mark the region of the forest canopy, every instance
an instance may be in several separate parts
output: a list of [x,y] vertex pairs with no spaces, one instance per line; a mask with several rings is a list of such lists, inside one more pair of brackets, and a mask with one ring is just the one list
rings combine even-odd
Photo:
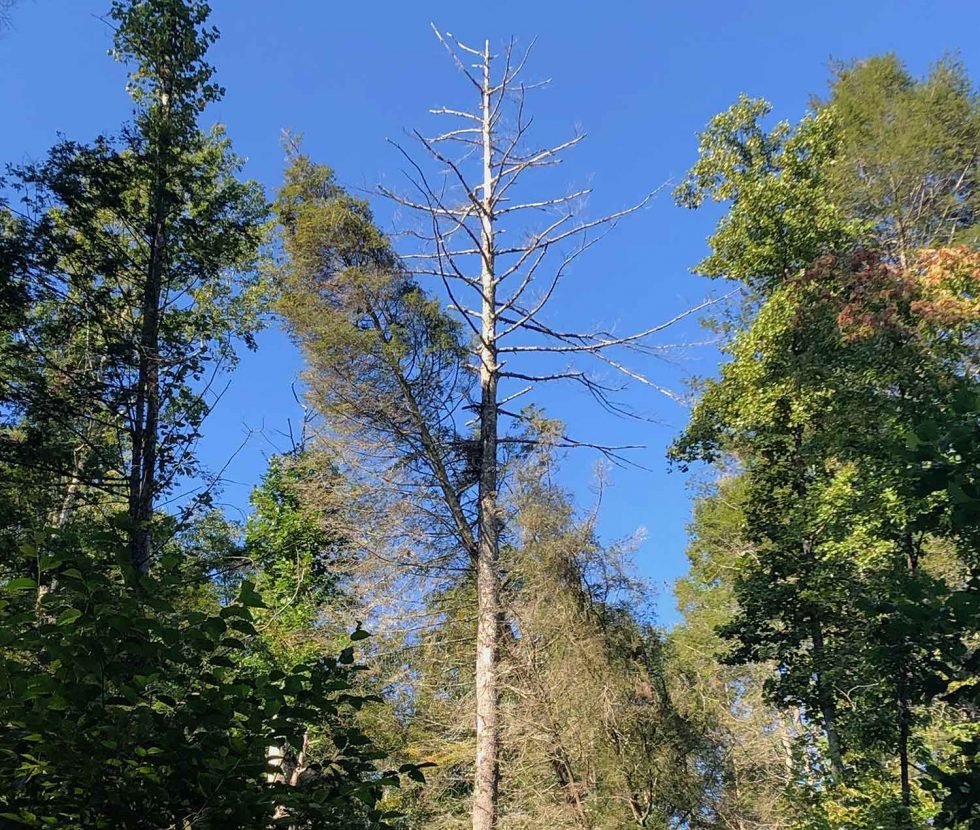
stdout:
[[[557,188],[554,170],[585,135],[540,144],[527,49],[432,31],[461,90],[435,133],[416,131],[396,147],[407,184],[363,192],[288,132],[281,180],[271,189],[250,178],[226,128],[209,122],[224,93],[212,53],[219,36],[204,0],[114,0],[108,12],[113,58],[125,68],[132,118],[95,138],[61,137],[39,160],[6,166],[0,185],[0,828],[215,830],[219,828],[798,830],[978,830],[980,811],[980,97],[962,62],[947,56],[919,77],[894,53],[836,63],[799,120],[776,120],[771,102],[741,94],[702,128],[674,197],[678,223],[712,202],[717,223],[696,270],[706,297],[676,316],[651,306],[637,330],[573,329],[562,317],[604,284],[568,280],[656,198],[652,187],[605,214],[589,210],[590,188]],[[567,387],[600,411],[644,423],[626,387],[683,397],[656,373],[665,338],[686,318],[701,318],[722,358],[715,371],[693,382],[686,422],[665,453],[679,488],[694,481],[686,575],[676,583],[677,624],[657,619],[655,592],[636,564],[636,538],[612,539],[602,530],[602,494],[631,453],[617,435],[579,436],[545,390]],[[209,469],[199,447],[228,380],[266,327],[282,330],[302,356],[296,394],[305,416],[253,486],[247,516],[224,509],[221,470]],[[562,467],[573,452],[601,460],[591,494],[573,489]],[[16,38],[17,4],[0,2],[2,38]],[[381,212],[395,209],[409,230],[395,234]]]

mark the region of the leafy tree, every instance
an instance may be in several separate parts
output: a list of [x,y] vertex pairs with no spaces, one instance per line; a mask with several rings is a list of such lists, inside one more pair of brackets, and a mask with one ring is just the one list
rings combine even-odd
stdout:
[[841,212],[828,190],[828,172],[839,153],[839,131],[836,114],[828,109],[806,116],[794,130],[784,121],[768,131],[762,122],[772,111],[767,102],[742,96],[733,106],[713,118],[701,136],[699,157],[674,195],[680,205],[696,209],[709,199],[729,206],[709,241],[713,252],[696,267],[697,272],[712,278],[722,277],[735,280],[763,293],[825,253],[848,245],[857,229],[855,222]]
[[917,81],[895,55],[888,54],[852,64],[839,64],[834,68],[830,93],[818,109],[834,111],[839,125],[839,154],[845,163],[833,166],[828,175],[831,191],[845,213],[861,222],[865,230],[861,243],[904,265],[911,264],[917,249],[966,243],[977,245],[977,177],[980,172],[980,103],[962,63],[948,56],[936,64],[925,79]]
[[222,94],[204,55],[218,34],[206,26],[208,8],[204,3],[155,0],[148,2],[117,2],[111,12],[117,23],[114,53],[132,67],[130,90],[136,105],[135,120],[117,139],[100,138],[89,147],[66,140],[55,147],[43,163],[17,170],[12,185],[22,193],[21,217],[9,230],[21,252],[10,260],[12,282],[28,285],[34,310],[17,334],[16,342],[42,370],[39,377],[12,387],[22,423],[56,458],[64,505],[68,509],[83,496],[107,492],[110,500],[125,498],[131,564],[137,573],[146,572],[152,559],[151,531],[156,497],[197,470],[192,447],[209,406],[208,396],[214,375],[234,362],[233,342],[240,336],[248,341],[256,326],[255,286],[248,275],[254,263],[265,206],[260,187],[237,180],[240,164],[219,128],[206,134],[196,124],[201,111]]
[[733,664],[725,660],[730,644],[718,633],[737,614],[736,581],[756,552],[746,538],[744,503],[746,496],[745,478],[729,474],[698,495],[690,529],[689,572],[674,588],[682,622],[669,633],[667,677],[681,713],[702,736],[707,748],[699,757],[705,769],[704,799],[717,821],[725,826],[790,828],[798,816],[792,799],[817,782],[808,762],[818,732],[805,722],[799,709],[780,710],[767,699],[764,688],[773,668],[767,663]]
[[[813,809],[833,826],[853,824],[922,825],[934,808],[915,780],[913,756],[928,756],[929,705],[955,672],[969,632],[953,612],[964,585],[934,565],[939,538],[949,538],[943,498],[921,487],[922,469],[908,463],[906,444],[922,422],[949,412],[968,377],[973,355],[975,257],[967,248],[917,252],[914,248],[971,226],[970,198],[970,132],[976,109],[970,88],[952,64],[943,64],[924,82],[912,82],[896,62],[885,58],[840,70],[827,99],[793,131],[785,124],[768,133],[758,124],[769,108],[745,99],[712,122],[702,142],[702,157],[677,195],[694,207],[707,196],[731,203],[701,271],[745,282],[753,299],[730,344],[720,380],[709,382],[674,455],[681,460],[734,458],[744,485],[744,537],[753,554],[739,562],[733,584],[737,605],[722,630],[733,642],[733,661],[775,666],[767,684],[771,702],[822,726],[832,797]],[[898,117],[907,128],[899,139],[876,143]],[[890,202],[874,196],[891,187]],[[908,207],[917,203],[914,223]]]
[[[116,544],[116,557],[125,561],[127,551],[97,524],[85,530],[76,524],[70,532],[30,553],[41,558],[40,574],[58,573],[54,587],[42,592],[31,578],[8,579],[0,590],[0,685],[1,779],[0,813],[5,826],[110,827],[155,828],[188,824],[204,828],[269,827],[278,814],[297,827],[381,826],[383,816],[377,806],[383,786],[398,779],[378,776],[373,753],[346,713],[362,699],[350,689],[351,648],[334,657],[313,656],[280,669],[254,659],[264,646],[257,629],[265,603],[250,580],[242,583],[235,601],[222,605],[198,591],[188,597],[182,571],[166,560],[159,575],[144,578],[145,600],[126,589],[118,569],[106,564],[107,549]],[[328,728],[336,749],[298,788],[267,780],[266,749],[269,744],[301,745],[306,725],[312,720]],[[181,559],[181,551],[172,551],[165,559]]]
[[[170,515],[156,507],[156,498],[199,470],[194,454],[214,375],[233,365],[235,340],[250,341],[259,309],[254,267],[265,204],[259,187],[237,180],[239,165],[220,129],[206,135],[196,124],[201,110],[220,95],[204,53],[218,34],[207,26],[208,6],[194,0],[136,0],[114,3],[116,56],[130,63],[136,118],[118,139],[56,145],[45,162],[13,171],[19,205],[0,208],[0,464],[6,472],[0,510],[0,820],[5,827],[383,827],[390,817],[380,803],[385,788],[398,784],[354,721],[367,696],[354,685],[353,644],[339,635],[328,647],[287,650],[275,632],[287,552],[303,565],[314,551],[284,549],[303,540],[286,514],[277,533],[256,524],[246,547],[262,557],[251,571],[228,523],[216,516]],[[316,755],[293,780],[269,763],[269,748],[305,747],[311,724],[316,724]],[[288,479],[269,482],[267,502],[288,501]],[[328,587],[334,561],[317,561]]]

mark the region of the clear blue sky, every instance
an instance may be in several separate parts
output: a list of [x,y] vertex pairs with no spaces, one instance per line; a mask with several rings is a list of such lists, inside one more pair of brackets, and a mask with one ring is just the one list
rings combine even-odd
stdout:
[[[348,187],[371,189],[380,182],[397,183],[403,161],[384,139],[430,124],[428,108],[460,102],[467,91],[428,29],[430,20],[468,41],[538,38],[529,73],[554,80],[532,103],[538,126],[548,136],[583,129],[590,137],[566,162],[567,183],[593,185],[592,214],[620,208],[665,180],[679,178],[696,156],[696,132],[741,92],[770,99],[779,118],[797,119],[811,94],[824,90],[828,62],[895,50],[917,74],[948,51],[957,51],[974,77],[980,77],[980,4],[969,1],[832,0],[820,3],[754,2],[574,2],[327,2],[312,0],[213,0],[214,21],[223,34],[211,56],[228,96],[205,117],[224,122],[238,152],[247,158],[247,174],[274,188],[284,162],[279,140],[283,127],[304,133],[307,151],[332,166]],[[129,114],[122,69],[106,56],[111,32],[101,20],[109,0],[19,0],[12,12],[13,29],[0,36],[0,160],[18,162],[39,157],[60,133],[80,141],[114,130]],[[649,326],[700,300],[712,286],[688,273],[703,254],[714,215],[675,208],[667,193],[620,228],[571,275],[562,303],[550,319],[563,324],[609,323],[621,331]],[[549,394],[542,402],[578,436],[648,445],[633,458],[652,471],[616,470],[604,501],[602,533],[612,539],[646,527],[647,540],[638,552],[638,568],[665,593],[659,609],[665,624],[676,618],[668,586],[685,568],[684,545],[691,498],[684,474],[668,473],[663,451],[687,418],[683,407],[636,389],[629,402],[660,422],[652,425],[607,418],[576,394]],[[259,353],[246,356],[208,427],[202,451],[211,468],[221,467],[251,430],[258,430],[229,466],[224,501],[234,510],[247,509],[248,490],[261,474],[267,454],[288,444],[278,433],[297,412],[289,388],[301,364],[283,335],[270,330],[261,337]],[[682,390],[685,375],[713,373],[717,354],[691,349],[678,367],[651,361],[641,367],[666,386]],[[587,505],[594,458],[573,454],[565,464],[566,481]],[[677,343],[699,336],[690,326],[663,339]]]

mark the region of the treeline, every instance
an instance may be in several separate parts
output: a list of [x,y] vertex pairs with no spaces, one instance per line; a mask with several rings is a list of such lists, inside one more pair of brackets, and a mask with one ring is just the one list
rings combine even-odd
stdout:
[[[918,81],[892,56],[836,68],[827,94],[798,125],[769,123],[769,105],[744,97],[706,127],[698,160],[675,196],[689,208],[714,199],[727,207],[699,273],[735,283],[738,300],[710,309],[728,355],[718,378],[703,383],[687,429],[670,451],[674,463],[707,472],[692,526],[691,571],[676,590],[683,621],[669,632],[656,625],[649,588],[633,572],[631,541],[603,544],[597,517],[560,484],[562,455],[590,449],[619,462],[617,441],[576,436],[530,401],[545,384],[573,384],[606,409],[627,414],[616,377],[645,382],[641,360],[670,321],[633,333],[569,332],[552,324],[565,273],[614,225],[647,202],[593,219],[578,212],[585,192],[541,192],[532,174],[557,163],[580,137],[546,149],[534,145],[521,73],[528,55],[465,45],[437,32],[473,94],[472,109],[437,110],[455,121],[409,151],[409,191],[381,194],[420,218],[395,245],[361,200],[291,138],[282,185],[271,195],[247,180],[224,132],[201,127],[202,112],[222,95],[206,53],[218,35],[201,0],[118,0],[111,9],[116,57],[129,67],[134,120],[89,144],[63,139],[39,163],[7,169],[0,224],[0,827],[125,828],[716,828],[810,830],[980,826],[977,707],[978,531],[978,170],[980,103],[962,67],[948,59]],[[266,324],[282,325],[304,353],[307,418],[290,451],[271,458],[245,522],[233,522],[215,507],[220,478],[200,465],[195,448],[238,352]]]

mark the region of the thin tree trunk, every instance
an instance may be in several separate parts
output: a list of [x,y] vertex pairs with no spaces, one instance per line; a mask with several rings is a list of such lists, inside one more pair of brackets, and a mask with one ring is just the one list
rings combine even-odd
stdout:
[[[823,727],[828,743],[828,748],[833,776],[836,781],[842,779],[844,772],[841,747],[836,727],[836,712],[832,696],[826,684],[822,671],[818,668],[815,672],[818,698],[823,722]],[[814,621],[812,637],[815,662],[819,665],[822,661],[825,649],[822,627],[819,621]]]
[[[163,126],[155,151],[154,183],[149,215],[150,249],[147,277],[142,296],[135,410],[132,431],[132,465],[130,470],[128,511],[131,524],[129,543],[130,562],[137,575],[146,573],[150,567],[152,544],[150,524],[153,518],[159,431],[160,397],[159,357],[160,309],[167,248],[167,199],[165,178],[170,152],[167,127]],[[160,115],[163,120],[169,118],[169,92],[163,95],[164,108]]]
[[901,797],[903,806],[907,809],[911,806],[911,793],[909,755],[909,747],[911,716],[908,693],[908,682],[907,673],[903,659],[903,664],[898,672],[897,689],[899,716],[899,750]]
[[133,432],[133,453],[129,492],[129,517],[132,523],[130,539],[130,560],[137,574],[147,573],[150,563],[152,542],[149,524],[153,516],[155,475],[159,421],[159,306],[161,294],[165,231],[162,216],[155,209],[153,241],[150,266],[141,311],[141,324],[135,420]]
[[[787,783],[791,781],[793,777],[795,765],[794,760],[794,736],[790,726],[786,718],[780,718],[780,740],[784,755],[783,756],[787,779]],[[800,719],[798,710],[794,710],[790,716],[792,724],[798,724]]]
[[481,272],[482,299],[480,364],[480,472],[478,489],[477,620],[476,691],[476,750],[472,815],[472,830],[495,830],[497,822],[500,732],[498,718],[499,693],[497,676],[500,632],[500,590],[498,570],[499,536],[499,519],[497,502],[498,454],[497,392],[499,376],[497,360],[494,257],[493,194],[490,93],[490,57],[488,40],[484,52],[482,103],[483,166]]
[[[901,645],[899,668],[897,674],[897,691],[899,742],[900,780],[902,804],[907,810],[911,805],[911,795],[909,747],[912,717],[910,696],[908,663],[909,657],[909,644],[904,639]],[[919,550],[911,531],[906,529],[904,539],[907,569],[910,579],[914,579],[917,573],[919,561]]]
[[592,825],[582,799],[581,785],[574,775],[570,759],[558,734],[557,729],[553,729],[553,742],[550,761],[567,804],[573,809],[580,825],[585,830],[590,830]]

